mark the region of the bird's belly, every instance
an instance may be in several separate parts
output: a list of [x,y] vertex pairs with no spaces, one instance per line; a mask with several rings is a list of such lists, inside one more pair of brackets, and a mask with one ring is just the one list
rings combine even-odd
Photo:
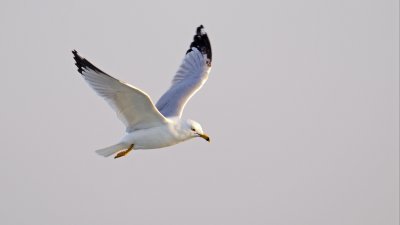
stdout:
[[178,139],[174,137],[174,135],[166,130],[162,129],[146,129],[144,130],[140,130],[129,133],[124,137],[122,141],[128,144],[134,144],[134,149],[150,149],[161,148],[173,145],[179,143]]

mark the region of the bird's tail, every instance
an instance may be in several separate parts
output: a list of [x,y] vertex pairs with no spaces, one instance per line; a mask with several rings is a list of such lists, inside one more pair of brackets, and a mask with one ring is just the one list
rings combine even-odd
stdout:
[[110,156],[119,151],[130,147],[125,144],[121,143],[118,144],[114,145],[101,149],[97,150],[96,149],[96,153],[102,156],[106,157]]

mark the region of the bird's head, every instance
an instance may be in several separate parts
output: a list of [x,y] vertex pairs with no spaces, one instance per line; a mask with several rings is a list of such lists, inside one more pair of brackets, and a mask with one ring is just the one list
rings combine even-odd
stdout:
[[210,139],[207,134],[204,133],[200,124],[192,120],[186,120],[184,124],[184,130],[188,133],[191,138],[198,137],[200,137],[209,142],[210,142]]

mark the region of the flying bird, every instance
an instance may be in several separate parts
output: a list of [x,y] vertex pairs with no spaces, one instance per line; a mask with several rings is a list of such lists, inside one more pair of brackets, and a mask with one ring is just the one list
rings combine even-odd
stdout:
[[119,80],[104,72],[84,58],[80,56],[76,50],[72,50],[78,71],[89,85],[97,94],[105,99],[126,127],[126,133],[117,144],[102,149],[96,150],[97,154],[107,157],[116,154],[114,158],[118,158],[126,155],[134,149],[153,149],[167,147],[195,137],[200,137],[209,142],[210,138],[204,133],[200,124],[192,120],[181,118],[185,105],[188,101],[204,84],[208,78],[211,67],[212,57],[211,45],[207,34],[201,24],[197,29],[189,48],[186,53],[182,62],[172,81],[170,88],[162,96],[155,105],[147,94],[143,91],[125,82]]

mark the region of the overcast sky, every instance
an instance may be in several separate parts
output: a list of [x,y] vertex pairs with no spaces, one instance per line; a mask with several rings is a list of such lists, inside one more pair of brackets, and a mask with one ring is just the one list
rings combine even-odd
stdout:
[[[386,0],[337,0],[201,1],[108,1],[19,1],[3,0],[0,4],[0,63],[1,67],[0,110],[1,139],[0,178],[0,225],[72,225],[149,224],[200,225],[208,224],[295,225],[394,225],[399,223],[399,2]],[[73,48],[104,71],[145,91],[156,101],[166,90],[190,43],[196,27],[204,24],[213,48],[213,67],[208,81],[201,91],[188,103],[183,116],[200,122],[211,138],[211,144],[197,138],[162,150],[136,151],[121,159],[99,157],[93,151],[116,143],[124,133],[124,127],[106,103],[91,90],[77,72],[70,52]]]

